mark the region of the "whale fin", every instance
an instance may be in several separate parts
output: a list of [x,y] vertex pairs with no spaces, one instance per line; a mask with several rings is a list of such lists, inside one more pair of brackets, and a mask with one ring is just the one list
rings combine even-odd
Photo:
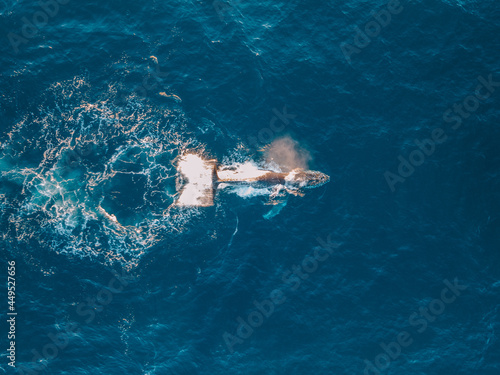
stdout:
[[277,203],[273,205],[273,207],[270,211],[263,215],[263,218],[266,218],[264,219],[269,220],[278,215],[281,211],[287,204],[287,200],[286,197],[283,201],[277,202]]
[[175,204],[179,206],[201,206],[205,207],[214,205],[214,197],[215,193],[214,184],[214,176],[216,176],[216,160],[204,160],[201,156],[194,154],[186,154],[180,159],[177,167],[178,171],[186,182],[182,188]]

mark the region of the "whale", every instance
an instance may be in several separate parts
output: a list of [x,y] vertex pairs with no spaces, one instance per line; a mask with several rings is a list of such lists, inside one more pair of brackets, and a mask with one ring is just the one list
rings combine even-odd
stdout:
[[279,172],[262,169],[251,162],[228,166],[219,164],[216,159],[204,159],[200,154],[188,153],[180,157],[177,166],[178,173],[176,183],[177,197],[174,203],[179,206],[196,206],[205,207],[214,205],[214,198],[219,187],[230,185],[249,185],[255,188],[269,186],[277,186],[276,193],[283,189],[293,195],[304,196],[304,190],[321,186],[330,181],[330,177],[322,172],[298,168],[285,172]]

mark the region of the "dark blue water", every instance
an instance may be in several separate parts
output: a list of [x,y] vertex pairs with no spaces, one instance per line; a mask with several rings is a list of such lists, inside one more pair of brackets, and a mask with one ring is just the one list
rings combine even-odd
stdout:
[[[0,4],[0,100],[2,278],[1,373],[38,374],[465,374],[500,375],[500,237],[500,129],[500,9],[495,1],[366,1],[210,2],[67,1],[42,3],[25,0]],[[190,149],[226,164],[263,158],[263,151],[275,138],[292,137],[310,155],[309,168],[329,174],[332,181],[301,196],[288,195],[273,207],[266,195],[218,193],[213,207],[175,208],[177,157]],[[8,261],[16,262],[15,370],[9,363],[7,278]]]

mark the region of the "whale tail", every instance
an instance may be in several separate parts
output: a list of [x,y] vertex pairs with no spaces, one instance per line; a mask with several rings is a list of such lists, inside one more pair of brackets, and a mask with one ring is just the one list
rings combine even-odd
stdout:
[[[318,187],[328,182],[330,177],[324,173],[298,168],[286,173],[281,173],[261,169],[251,162],[230,166],[224,166],[218,167],[216,160],[206,160],[196,154],[186,154],[180,157],[177,168],[178,170],[177,189],[179,193],[175,204],[179,206],[213,206],[217,187],[219,183],[226,184],[263,184],[274,185],[278,187],[277,193],[283,188],[288,192],[295,195],[303,195],[302,189]],[[268,191],[267,188],[259,190]]]
[[217,164],[216,160],[204,160],[201,156],[193,154],[186,154],[180,158],[178,165],[179,179],[182,181],[178,181],[179,185],[184,185],[180,188],[180,192],[175,204],[179,206],[199,206],[206,207],[214,205],[214,200],[217,177]]

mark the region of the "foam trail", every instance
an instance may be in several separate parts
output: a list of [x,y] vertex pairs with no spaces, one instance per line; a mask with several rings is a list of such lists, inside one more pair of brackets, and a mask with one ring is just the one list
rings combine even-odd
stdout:
[[[168,163],[187,149],[193,149],[197,143],[187,130],[182,111],[175,108],[158,110],[146,101],[128,98],[126,107],[113,103],[114,88],[110,88],[109,95],[104,99],[87,90],[81,90],[82,85],[90,87],[85,77],[77,77],[73,80],[54,83],[42,96],[43,102],[23,117],[0,143],[0,170],[2,179],[9,182],[0,185],[0,221],[8,224],[2,238],[14,238],[25,245],[35,243],[56,253],[92,259],[108,264],[119,262],[128,269],[137,265],[141,256],[151,247],[174,233],[182,233],[193,218],[201,214],[196,210],[176,210],[174,206],[176,169]],[[35,246],[17,246],[14,255],[30,259],[37,256],[27,250]],[[164,121],[170,124],[167,131],[157,126]]]

